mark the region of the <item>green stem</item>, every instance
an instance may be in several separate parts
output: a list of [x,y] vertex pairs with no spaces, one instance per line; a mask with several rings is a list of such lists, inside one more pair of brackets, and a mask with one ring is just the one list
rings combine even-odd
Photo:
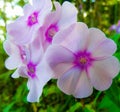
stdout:
[[99,92],[98,93],[93,102],[93,103],[95,106],[98,99],[102,92],[101,91]]

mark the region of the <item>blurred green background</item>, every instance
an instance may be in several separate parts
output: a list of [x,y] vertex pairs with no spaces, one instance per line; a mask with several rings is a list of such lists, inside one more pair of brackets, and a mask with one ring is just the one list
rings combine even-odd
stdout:
[[[48,83],[44,88],[42,96],[40,98],[40,102],[38,103],[31,103],[27,102],[26,98],[27,96],[28,90],[26,85],[27,79],[22,78],[14,79],[11,78],[11,74],[15,71],[10,71],[5,68],[4,66],[4,62],[7,57],[6,53],[4,52],[2,44],[5,39],[6,35],[6,24],[10,23],[14,20],[20,15],[22,14],[22,8],[26,3],[31,2],[28,0],[0,0],[0,112],[120,112],[120,74],[115,78],[114,78],[112,86],[106,91],[102,92],[100,92],[96,90],[94,90],[94,92],[90,97],[82,99],[76,99],[72,96],[70,96],[66,95],[59,90],[56,85],[56,80],[52,80],[48,82]],[[95,27],[99,28],[103,31],[104,31],[107,36],[108,37],[112,39],[116,42],[118,48],[116,53],[114,54],[120,61],[120,33],[116,33],[116,31],[110,31],[109,29],[111,25],[116,24],[117,24],[118,20],[120,20],[120,0],[66,0],[72,2],[77,8],[79,12],[78,17],[78,21],[80,21],[84,22],[90,27]],[[57,0],[58,1],[62,4],[65,0]]]

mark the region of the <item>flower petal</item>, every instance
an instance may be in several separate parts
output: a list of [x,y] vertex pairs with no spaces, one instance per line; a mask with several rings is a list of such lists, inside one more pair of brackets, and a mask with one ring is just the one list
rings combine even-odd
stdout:
[[27,71],[27,67],[24,65],[22,65],[19,69],[19,71],[18,72],[21,77],[28,78],[29,77]]
[[31,79],[29,78],[28,80],[28,84],[26,85],[29,85],[28,89],[29,87],[29,92],[27,98],[28,101],[31,102],[39,102],[39,97],[41,96],[42,92],[42,88],[40,84],[39,85],[39,80],[35,79],[37,78]]
[[47,75],[45,70],[44,72],[42,68],[38,68],[40,69],[36,72],[36,77],[34,79],[30,78],[28,80],[28,84],[27,84],[29,89],[29,93],[27,97],[27,100],[30,102],[39,102],[39,97],[41,96],[43,88],[47,82],[51,79],[51,77],[48,73]]
[[87,46],[87,50],[90,51],[91,51],[95,48],[96,48],[97,45],[106,39],[106,37],[104,33],[100,30],[96,28],[89,28],[89,34],[87,40],[87,44],[86,42]]
[[88,78],[85,71],[81,71],[79,68],[73,67],[73,68],[69,70],[63,75],[59,78],[58,79],[58,83],[57,81],[58,86],[63,92],[67,94],[72,95],[77,98],[83,98],[88,96],[92,94],[93,90],[92,86],[89,80],[88,79]]
[[90,84],[90,80],[89,80],[87,75],[85,71],[81,71],[83,72],[81,73],[78,81],[76,87],[75,91],[73,95],[77,98],[83,98],[87,97],[91,95],[93,91],[93,87],[91,83]]
[[50,43],[46,41],[46,32],[50,27],[51,25],[55,26],[54,25],[57,27],[58,27],[57,24],[60,18],[61,14],[61,7],[59,3],[60,2],[55,2],[54,5],[55,3],[56,10],[51,12],[45,17],[43,25],[40,29],[37,35],[41,38],[43,45],[43,47],[46,51],[47,47],[51,44]]
[[113,54],[116,50],[117,46],[116,48],[116,45],[113,40],[109,39],[105,39],[97,45],[96,46],[92,52],[93,57],[98,58],[105,58],[110,56],[113,55]]
[[24,23],[20,21],[15,21],[17,22],[12,23],[7,26],[7,30],[9,35],[12,36],[13,40],[19,45],[22,43],[28,42],[30,39],[30,42],[32,37],[33,33],[32,35],[33,31],[32,30],[34,29],[27,27],[26,23]]
[[[61,14],[61,7],[59,3],[60,2],[54,2],[54,3],[56,10],[52,12],[49,13],[45,18],[44,27],[48,26],[47,27],[47,28],[51,25],[55,24],[59,21]],[[53,17],[54,17],[54,18],[53,19]]]
[[29,17],[27,16],[31,15],[34,10],[32,6],[30,4],[26,4],[23,8],[24,12],[24,16]]
[[20,66],[22,62],[21,61],[19,56],[15,54],[12,54],[11,56],[6,59],[5,64],[6,68],[12,70]]
[[52,45],[54,46],[51,46],[47,49],[45,57],[47,62],[48,62],[48,63],[50,67],[53,71],[55,76],[58,77],[65,72],[66,72],[66,70],[70,69],[73,65],[73,63],[72,63],[74,60],[74,55],[71,53],[73,52],[71,52],[65,48],[61,46],[57,45]]
[[65,93],[69,95],[70,95],[74,94],[76,86],[79,80],[81,74],[81,70],[77,68],[74,67],[65,72],[62,76],[58,78],[57,84],[60,89]]
[[118,61],[115,57],[112,57],[107,59],[94,62],[93,66],[92,67],[88,69],[88,74],[91,81],[91,82],[96,89],[99,90],[103,91],[104,90],[108,89],[112,83],[112,78],[116,76],[120,70],[120,65]]
[[35,64],[37,64],[42,60],[44,53],[40,40],[40,38],[36,38],[30,45],[30,49],[31,57],[30,57],[32,62]]
[[86,45],[87,47],[86,43],[87,39],[85,38],[87,38],[89,33],[88,30],[88,26],[87,28],[86,24],[80,22],[78,23],[72,24],[70,27],[65,29],[58,32],[53,39],[53,44],[60,44],[65,47],[72,51],[73,52],[78,52],[78,51],[86,49]]
[[10,42],[8,40],[8,39],[3,42],[3,47],[6,53],[9,55],[11,54],[11,48],[10,50],[11,45],[10,47]]
[[15,69],[15,72],[10,76],[13,78],[19,78],[20,74],[19,76],[19,69],[18,67],[16,71]]
[[44,9],[42,10],[46,11],[50,12],[52,9],[52,4],[51,0],[32,0],[33,2],[33,7],[37,10],[39,10],[37,11]]
[[66,1],[66,3],[65,1],[62,5],[62,11],[60,20],[58,24],[61,28],[63,28],[67,27],[72,24],[76,22],[77,22],[77,14],[78,12],[74,5],[71,3]]
[[[53,72],[48,65],[48,62],[47,64],[46,60],[44,56],[43,58],[37,66],[36,69],[36,74],[38,74],[37,78],[38,77],[40,77],[41,80],[41,76],[43,77],[47,77],[45,78],[46,80],[49,79],[49,77],[52,77]],[[48,79],[46,79],[46,78],[47,78]]]

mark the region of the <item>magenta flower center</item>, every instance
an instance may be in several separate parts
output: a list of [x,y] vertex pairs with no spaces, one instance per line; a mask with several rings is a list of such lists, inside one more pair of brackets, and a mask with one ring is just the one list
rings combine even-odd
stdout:
[[33,14],[28,17],[28,21],[27,22],[28,26],[31,26],[37,23],[38,23],[38,12],[34,12]]
[[27,71],[29,76],[32,78],[34,78],[36,75],[36,65],[31,62],[29,63],[28,63],[27,67],[28,71]]
[[58,31],[59,30],[57,26],[58,25],[51,25],[46,31],[45,33],[46,39],[49,43],[51,43],[54,36]]
[[75,66],[79,67],[81,69],[85,69],[90,66],[91,66],[94,60],[91,55],[92,54],[85,51],[83,52],[79,52],[76,54],[75,55],[75,61],[74,62]]

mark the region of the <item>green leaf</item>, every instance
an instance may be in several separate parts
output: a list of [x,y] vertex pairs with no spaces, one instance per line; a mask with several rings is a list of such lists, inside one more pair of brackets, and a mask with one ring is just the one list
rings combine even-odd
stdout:
[[109,99],[117,106],[118,106],[120,110],[120,87],[118,85],[118,80],[116,79],[114,80],[113,81],[112,85],[106,92],[106,94]]
[[120,108],[113,103],[106,95],[102,100],[98,106],[99,112],[120,112]]
[[6,106],[7,107],[3,109],[3,112],[10,112],[10,110],[13,106],[15,102],[11,102],[10,104]]

